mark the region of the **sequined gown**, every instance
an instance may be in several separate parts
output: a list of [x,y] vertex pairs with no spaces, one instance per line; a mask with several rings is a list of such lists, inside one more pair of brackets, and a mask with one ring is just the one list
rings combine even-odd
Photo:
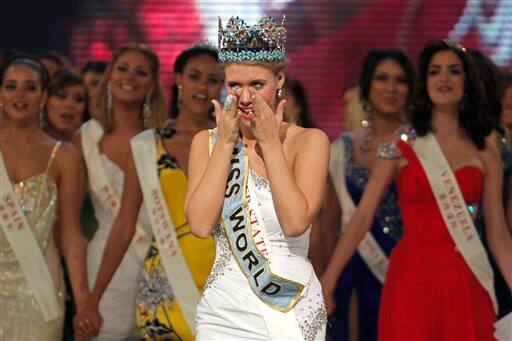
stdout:
[[[197,307],[196,322],[196,340],[268,340],[269,337],[261,311],[256,303],[258,299],[249,286],[230,249],[224,229],[216,227],[213,233],[216,240],[216,257],[212,271],[206,283],[205,290]],[[250,172],[255,185],[255,194],[260,205],[260,211],[264,221],[270,245],[269,249],[272,256],[290,258],[290,263],[294,257],[307,258],[309,243],[309,230],[299,237],[295,238],[286,238],[276,216],[269,184],[267,177],[260,177],[255,171]],[[311,278],[308,293],[293,307],[304,340],[324,340],[327,317],[320,284],[315,275]]]
[[[131,246],[127,251],[102,297],[99,306],[99,311],[104,321],[103,325],[97,338],[99,340],[115,340],[137,337],[136,308],[136,300],[137,290],[143,268],[143,264]],[[110,231],[114,221],[93,192],[91,196],[96,218],[99,223],[99,227],[88,246],[87,253],[87,265],[89,286],[91,289],[94,285]],[[120,199],[122,197],[124,178],[124,172],[104,154],[101,154],[101,161],[113,190]],[[141,206],[138,218],[138,222],[152,235],[148,216],[145,208]]]
[[[356,291],[358,306],[358,335],[360,340],[376,340],[379,308],[381,293],[383,286],[370,270],[357,251],[350,260],[338,280],[334,295],[337,303],[337,308],[332,318],[328,333],[330,340],[349,340],[348,312],[352,291]],[[388,257],[395,246],[402,233],[402,223],[396,195],[395,185],[392,184],[382,199],[370,231],[379,245]],[[351,134],[345,133],[339,138],[343,140],[345,148],[345,181],[347,190],[356,205],[360,200],[369,178],[370,172],[355,162],[354,155],[354,146]]]
[[[0,340],[60,340],[63,326],[63,314],[58,318],[46,323],[34,298],[14,253],[2,229],[0,233],[0,277],[1,281],[0,300]],[[13,184],[13,190],[41,249],[53,280],[62,311],[64,307],[64,285],[60,260],[54,240],[54,228],[57,215],[57,186],[53,180],[48,174],[48,170],[51,166],[53,158],[51,157],[45,172],[31,177],[17,183]],[[58,146],[56,146],[53,155],[57,152]]]

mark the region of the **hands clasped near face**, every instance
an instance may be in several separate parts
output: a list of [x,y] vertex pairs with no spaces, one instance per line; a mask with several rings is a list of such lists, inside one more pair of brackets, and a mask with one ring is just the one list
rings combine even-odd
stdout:
[[240,128],[245,127],[249,128],[254,136],[258,143],[263,144],[279,139],[280,127],[283,121],[284,110],[286,101],[284,100],[280,101],[275,112],[261,96],[258,92],[253,89],[249,89],[250,101],[241,101],[242,90],[239,88],[235,94],[228,95],[224,104],[224,108],[221,109],[220,103],[214,100],[215,113],[217,125],[219,133],[219,139],[229,143],[235,144],[239,134]]

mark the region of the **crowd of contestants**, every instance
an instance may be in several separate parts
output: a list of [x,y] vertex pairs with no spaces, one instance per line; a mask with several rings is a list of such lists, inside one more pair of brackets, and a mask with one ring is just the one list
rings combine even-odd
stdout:
[[[191,143],[197,132],[216,127],[212,100],[220,100],[225,77],[218,65],[216,48],[198,44],[185,49],[175,60],[172,93],[167,95],[160,83],[161,71],[156,53],[145,45],[132,43],[118,47],[110,61],[91,61],[78,69],[57,53],[30,56],[6,49],[0,56],[1,150],[9,178],[21,202],[35,201],[32,207],[23,208],[28,220],[39,227],[36,232],[65,311],[65,317],[48,322],[43,319],[21,275],[13,275],[16,261],[6,256],[11,250],[2,230],[0,245],[2,276],[0,340],[78,338],[93,336],[102,339],[177,337],[191,340],[193,333],[166,312],[176,309],[169,284],[155,284],[165,271],[159,263],[157,242],[149,236],[149,248],[142,262],[130,244],[139,230],[152,234],[130,146],[130,140],[147,129],[156,129],[158,155],[154,164],[175,226],[187,225],[183,207]],[[414,267],[404,246],[391,257],[397,265],[388,271],[403,272],[402,282],[395,279],[381,301],[381,293],[388,283],[379,279],[355,250],[358,231],[353,225],[365,225],[388,257],[404,235],[401,209],[409,212],[403,218],[425,227],[421,232],[425,237],[437,233],[411,214],[414,208],[402,206],[400,196],[407,197],[416,180],[399,178],[395,171],[400,161],[377,157],[380,143],[413,138],[414,132],[422,135],[436,127],[440,144],[456,169],[469,163],[478,165],[457,174],[468,183],[483,181],[485,187],[475,195],[472,213],[495,273],[495,287],[499,303],[498,317],[512,310],[511,294],[512,276],[509,239],[512,232],[512,72],[498,69],[483,53],[439,40],[427,45],[416,69],[404,53],[396,49],[370,50],[363,61],[359,81],[343,89],[341,117],[346,131],[335,141],[341,141],[343,171],[338,176],[334,144],[322,204],[312,223],[309,257],[322,284],[329,320],[326,338],[334,340],[376,340],[378,333],[383,340],[393,325],[400,322],[387,317],[406,313],[393,311],[398,295],[410,300],[404,304],[420,304],[429,297],[415,298],[407,276],[419,276],[428,282],[441,281],[439,274],[418,272],[411,275],[407,266]],[[92,126],[99,128],[99,162],[118,199],[117,216],[110,213],[90,189],[98,165],[85,160],[92,149],[83,143]],[[202,289],[210,272],[215,253],[213,237],[198,239],[189,232],[178,234],[192,249],[185,256],[191,265],[198,288]],[[286,74],[283,94],[288,122],[312,129],[315,123],[309,118],[306,95],[299,81]],[[494,312],[469,304],[458,311],[451,311],[433,297],[439,315],[446,314],[447,323],[460,324],[452,315],[470,316],[481,323],[471,335],[475,339],[493,332]],[[356,214],[348,221],[335,189],[341,175],[354,202],[365,205],[366,214]],[[456,88],[454,100],[430,93],[428,82],[435,77],[441,78],[442,86]],[[424,255],[448,272],[455,266],[443,250]],[[55,211],[41,223],[38,216],[48,214],[46,197],[57,197]],[[432,115],[432,108],[451,108],[455,115]],[[493,202],[493,183],[500,183],[500,202]],[[495,150],[497,167],[485,158]],[[401,154],[407,159],[408,147],[400,145]],[[371,169],[378,172],[381,180],[370,177]],[[395,185],[394,176],[403,185],[400,192]],[[256,84],[253,89],[259,91],[266,85]],[[24,191],[29,186],[35,186],[38,191]],[[173,174],[177,169],[181,175],[178,181]],[[497,216],[504,212],[505,222]],[[425,310],[436,308],[425,304]],[[503,230],[492,225],[509,227]]]

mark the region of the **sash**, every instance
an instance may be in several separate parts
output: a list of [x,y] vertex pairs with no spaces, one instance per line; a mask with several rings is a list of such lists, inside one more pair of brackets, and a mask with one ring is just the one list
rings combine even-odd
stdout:
[[480,239],[461,192],[455,176],[442,151],[438,143],[433,134],[430,133],[423,137],[417,137],[415,142],[413,148],[421,164],[428,179],[444,221],[451,236],[467,264],[480,283],[488,293],[491,299],[495,312],[497,312],[497,304],[494,289],[494,282],[493,273],[485,250]]
[[[334,184],[338,199],[342,209],[342,224],[341,229],[343,230],[350,220],[356,209],[356,205],[346,187],[345,178],[345,148],[342,138],[335,140],[331,145],[331,160],[329,166],[329,172]],[[385,253],[375,239],[369,230],[363,237],[357,249],[362,258],[374,276],[378,279],[381,284],[384,284],[389,261]]]
[[[116,218],[120,207],[120,200],[115,193],[109,182],[102,164],[99,151],[98,144],[103,135],[103,129],[98,121],[92,119],[82,125],[81,130],[81,136],[83,152],[87,167],[89,180],[89,185],[92,191],[99,199],[102,205],[109,213],[114,220]],[[151,240],[143,228],[137,222],[135,234],[130,245],[136,252],[142,262],[144,262]]]
[[[309,286],[309,280],[314,273],[310,263],[304,262],[305,266],[297,263],[299,270],[294,269],[294,264],[285,264],[277,258],[271,259],[270,246],[255,194],[254,184],[249,174],[248,159],[246,151],[239,138],[233,152],[220,221],[226,233],[230,248],[251,289],[258,298],[259,306],[271,339],[303,339],[293,307],[306,293]],[[288,272],[289,276],[297,275],[300,280],[296,281],[276,275],[271,269],[271,263],[273,268],[278,268],[281,273]],[[217,130],[210,131],[210,154],[217,139]]]
[[130,142],[140,183],[144,198],[144,202],[149,215],[155,239],[158,245],[160,258],[182,313],[191,332],[195,331],[195,319],[196,307],[200,298],[200,294],[179,245],[175,229],[166,206],[166,202],[162,192],[156,169],[156,158],[157,153],[154,130],[150,129],[143,132],[132,138]]
[[0,193],[1,197],[0,206],[0,219],[1,225],[6,237],[14,252],[33,295],[36,300],[46,322],[50,321],[57,318],[62,314],[54,283],[42,252],[32,232],[32,230],[12,190],[12,185],[8,177],[8,175],[1,152],[0,153]]

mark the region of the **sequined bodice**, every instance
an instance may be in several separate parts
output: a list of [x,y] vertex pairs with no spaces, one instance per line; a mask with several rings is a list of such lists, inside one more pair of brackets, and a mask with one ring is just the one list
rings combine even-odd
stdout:
[[[57,208],[57,186],[51,177],[45,173],[43,173],[14,184],[13,189],[17,199],[26,217],[36,239],[43,253],[44,254],[57,252],[54,242],[53,233],[53,229],[56,218]],[[5,295],[22,288],[19,285],[24,276],[14,253],[3,231],[0,234],[0,246],[1,262],[0,271],[2,282],[2,294]]]
[[[378,208],[374,223],[371,229],[372,233],[382,247],[389,253],[393,247],[400,238],[402,234],[402,222],[398,205],[395,186],[393,183],[385,193]],[[350,134],[343,134],[342,137],[345,147],[345,173],[347,190],[356,204],[358,203],[369,179],[370,171],[357,163],[354,157],[354,146]]]

